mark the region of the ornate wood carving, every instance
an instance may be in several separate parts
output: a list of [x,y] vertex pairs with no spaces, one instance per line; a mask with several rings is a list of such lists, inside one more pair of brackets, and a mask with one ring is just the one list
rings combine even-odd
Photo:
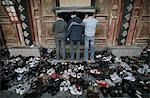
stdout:
[[3,36],[4,41],[5,39],[5,44],[8,46],[16,46],[21,45],[21,43],[18,33],[18,29],[16,24],[13,24],[11,23],[9,18],[2,4],[0,2],[0,18],[1,32]]
[[[148,0],[136,0],[136,1],[138,4],[136,4],[135,9],[137,9],[139,11],[139,15],[135,18],[137,18],[137,22],[135,30],[133,37],[132,44],[141,45],[139,46],[143,45],[142,46],[148,45],[148,41],[150,40],[150,10],[149,12],[150,8],[150,1]],[[142,2],[140,3],[137,2]]]

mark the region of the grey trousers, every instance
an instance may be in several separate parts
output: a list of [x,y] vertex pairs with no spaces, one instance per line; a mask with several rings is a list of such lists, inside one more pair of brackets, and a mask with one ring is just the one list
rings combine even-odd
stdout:
[[66,58],[65,46],[66,42],[65,43],[66,39],[65,38],[59,37],[55,37],[55,41],[56,49],[56,54],[58,61],[62,55],[64,61]]
[[70,58],[72,62],[74,59],[74,49],[75,47],[73,46],[76,46],[76,60],[80,60],[80,41],[74,41],[70,40],[70,54],[71,58]]

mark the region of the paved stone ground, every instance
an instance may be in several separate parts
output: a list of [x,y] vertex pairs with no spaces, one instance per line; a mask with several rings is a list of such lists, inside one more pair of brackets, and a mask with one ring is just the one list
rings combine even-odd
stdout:
[[[87,98],[85,94],[81,95],[82,96],[72,95],[68,92],[58,92],[55,96],[51,96],[49,93],[45,93],[40,97],[41,96],[37,97],[32,97],[35,98]],[[24,97],[11,92],[9,92],[5,90],[6,91],[1,91],[0,94],[0,98],[24,98]],[[117,98],[132,98],[130,97],[126,94],[124,94],[124,97],[114,97]],[[110,96],[106,97],[103,97],[103,96],[100,92],[99,97],[100,98],[112,98]],[[150,94],[149,93],[145,93],[145,97],[142,98],[150,98]]]
[[[38,97],[32,97],[35,98],[87,98],[85,94],[84,94],[80,96],[76,95],[72,95],[68,92],[58,92],[55,96],[51,96],[50,94],[46,92],[47,93],[43,93],[43,95]],[[25,97],[18,95],[12,92],[10,92],[6,90],[2,91],[0,93],[0,98],[25,98]],[[103,97],[103,96],[100,92],[99,97],[100,98],[112,98],[110,96],[108,97]],[[120,98],[131,98],[126,94],[123,95],[125,96]],[[118,98],[117,96],[116,98]]]

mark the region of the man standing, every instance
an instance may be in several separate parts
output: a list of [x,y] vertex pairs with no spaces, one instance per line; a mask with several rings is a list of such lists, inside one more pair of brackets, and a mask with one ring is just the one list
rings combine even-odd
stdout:
[[52,28],[52,32],[54,32],[55,39],[56,51],[57,58],[59,61],[60,58],[61,53],[60,55],[61,52],[62,54],[63,59],[66,59],[65,46],[66,38],[67,28],[67,24],[63,19],[62,15],[60,14],[58,14],[57,18],[55,23],[53,23]]
[[85,49],[84,50],[84,59],[87,63],[88,61],[89,56],[88,53],[88,49],[90,49],[91,50],[90,57],[91,62],[95,63],[93,62],[95,62],[94,58],[95,48],[94,50],[95,46],[94,47],[95,43],[95,36],[96,28],[98,24],[98,20],[94,17],[94,13],[88,13],[88,18],[85,19],[81,22],[83,23],[85,27],[85,31],[84,44]]
[[79,62],[80,57],[80,44],[82,37],[83,29],[82,20],[78,17],[77,17],[75,12],[73,12],[71,16],[71,18],[68,23],[68,28],[67,37],[69,38],[70,42],[70,50],[71,62],[74,61],[74,47],[76,44],[76,51],[77,49],[76,57],[76,61],[77,59]]

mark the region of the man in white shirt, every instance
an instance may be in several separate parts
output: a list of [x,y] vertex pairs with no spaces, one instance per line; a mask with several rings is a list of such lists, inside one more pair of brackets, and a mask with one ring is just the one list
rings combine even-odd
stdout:
[[84,44],[84,48],[85,46],[84,53],[84,59],[87,63],[89,58],[88,53],[88,49],[90,49],[91,50],[90,57],[91,62],[95,63],[93,62],[95,62],[94,58],[95,48],[94,50],[95,46],[94,47],[95,43],[95,38],[96,28],[98,24],[98,20],[94,17],[94,13],[88,13],[88,18],[85,18],[82,22],[85,27],[84,33],[85,31],[84,35],[85,33]]

